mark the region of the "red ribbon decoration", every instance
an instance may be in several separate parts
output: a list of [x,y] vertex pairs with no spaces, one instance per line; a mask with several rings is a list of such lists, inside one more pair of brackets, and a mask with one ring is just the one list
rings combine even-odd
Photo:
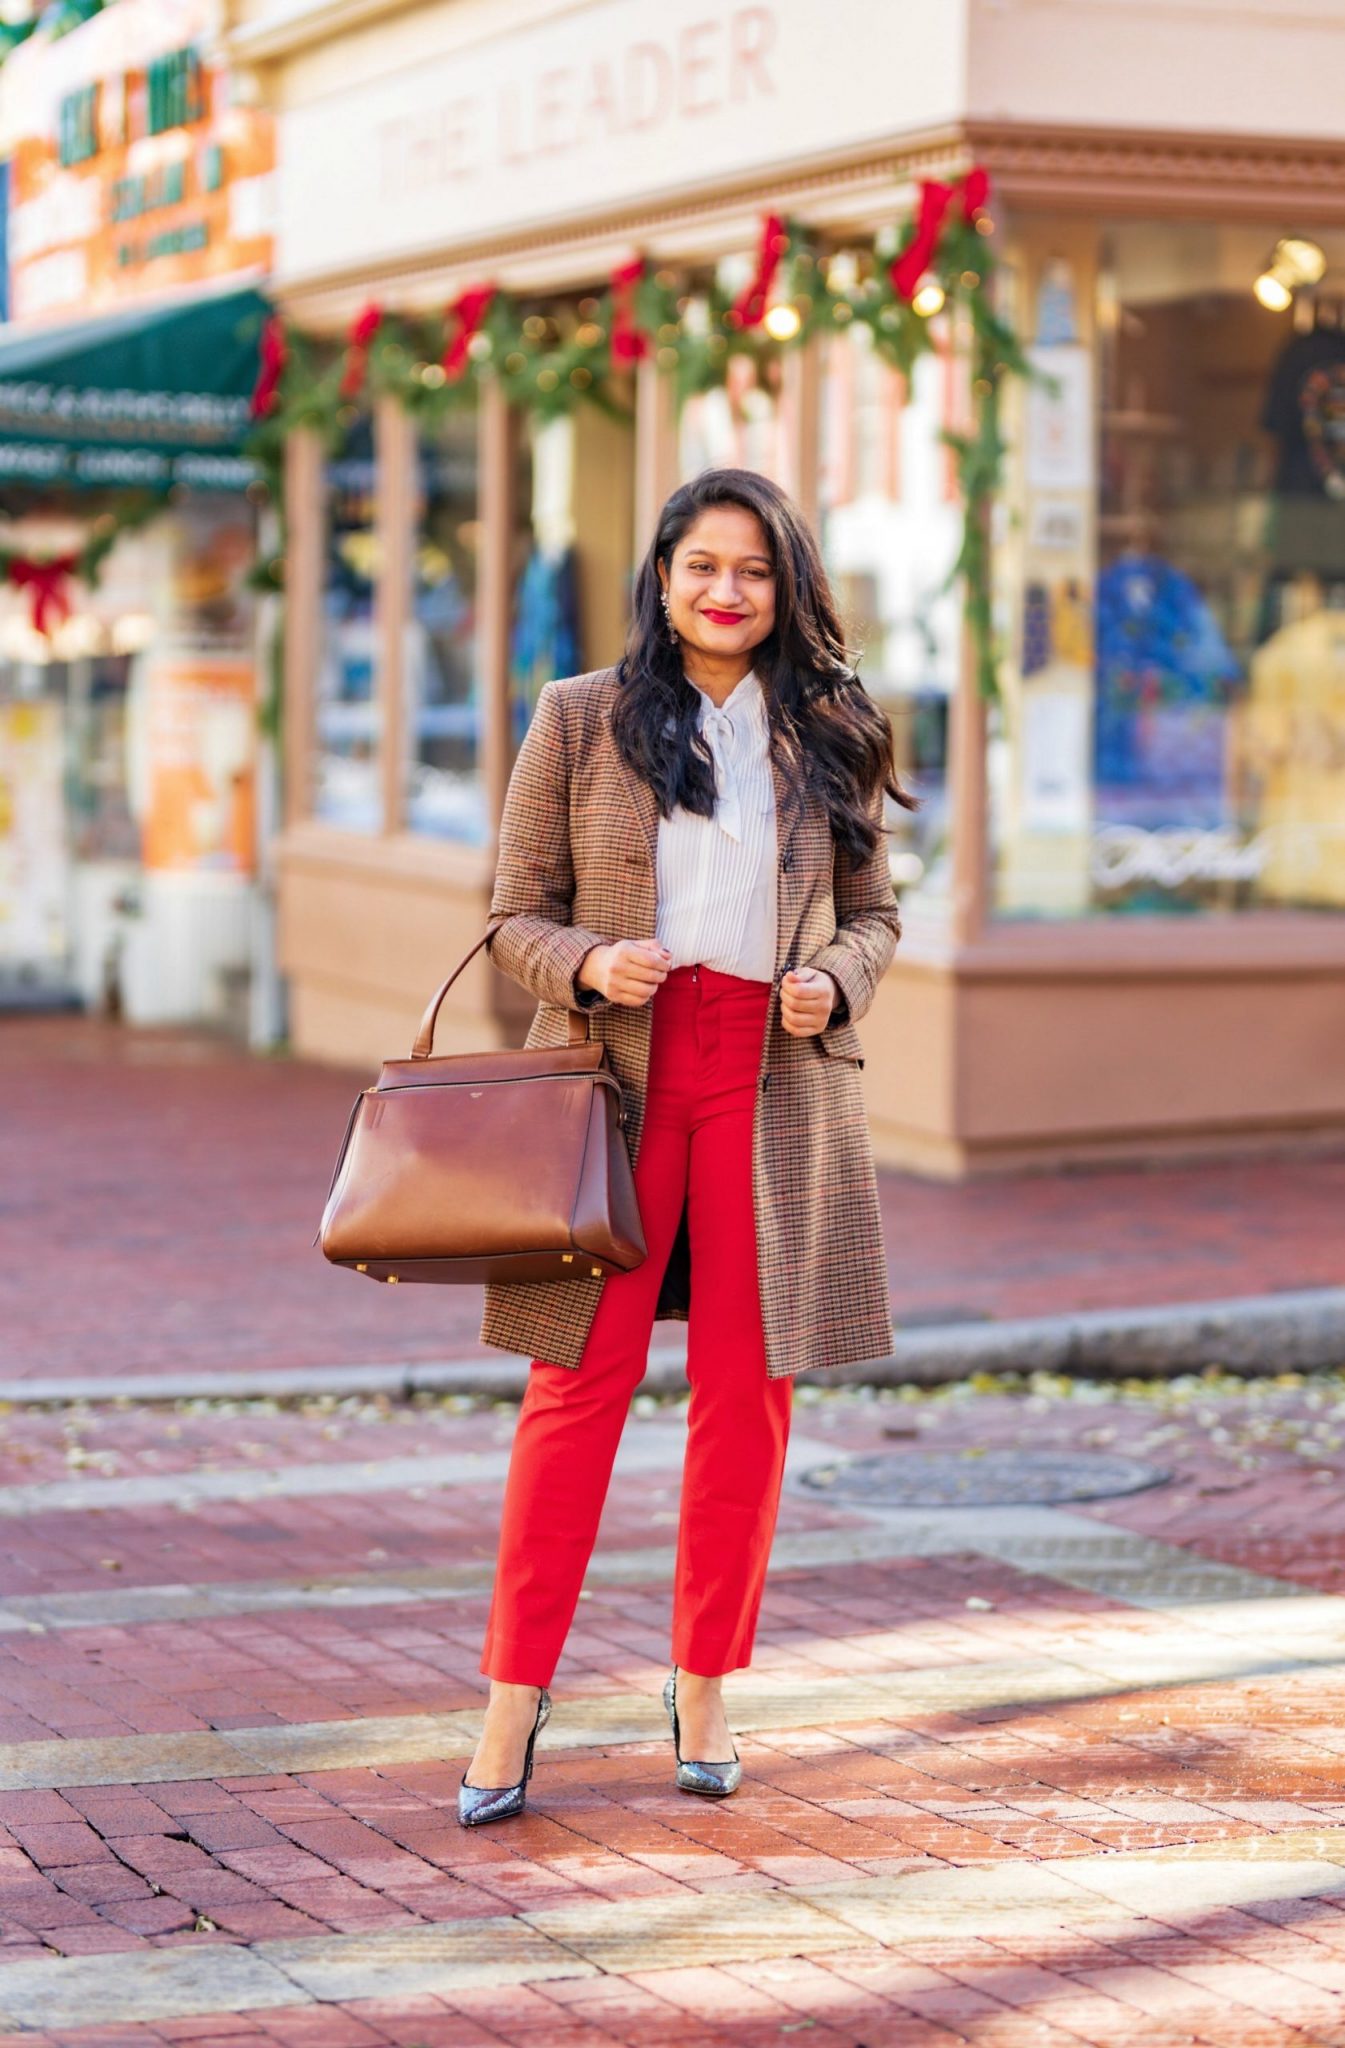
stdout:
[[771,289],[789,241],[784,217],[771,213],[763,221],[755,276],[736,301],[730,313],[731,324],[746,328],[758,327],[764,319]]
[[382,306],[371,302],[358,315],[352,325],[348,339],[346,360],[339,389],[339,397],[346,403],[358,397],[366,378],[369,350],[383,317]]
[[265,322],[260,339],[260,366],[250,405],[251,415],[255,418],[267,417],[277,404],[280,381],[286,364],[288,352],[283,323],[279,316],[274,315]]
[[984,167],[976,166],[969,170],[962,181],[962,198],[964,217],[968,222],[974,221],[987,207],[990,194],[990,177]]
[[639,257],[614,269],[609,280],[613,298],[613,314],[611,334],[611,355],[614,364],[631,365],[646,357],[649,351],[649,336],[638,327],[635,317],[635,292],[645,273],[645,258]]
[[456,332],[446,348],[442,360],[442,366],[450,382],[458,381],[467,369],[471,342],[480,329],[496,294],[496,286],[469,287],[448,308],[448,318],[458,323]]
[[916,223],[911,238],[892,264],[889,274],[894,291],[909,303],[937,251],[947,215],[954,202],[960,198],[963,217],[969,224],[978,217],[988,203],[990,184],[988,173],[980,166],[970,170],[957,185],[947,185],[937,181],[921,181]]
[[74,552],[42,561],[20,556],[11,557],[6,568],[7,578],[15,587],[29,591],[32,623],[35,629],[45,637],[49,636],[53,624],[60,623],[70,615],[71,603],[66,585],[79,569],[80,556]]

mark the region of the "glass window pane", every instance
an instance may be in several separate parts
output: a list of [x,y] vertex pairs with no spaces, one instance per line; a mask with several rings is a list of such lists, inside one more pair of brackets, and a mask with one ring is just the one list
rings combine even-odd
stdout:
[[908,919],[944,915],[950,883],[946,772],[949,703],[956,684],[960,644],[960,598],[947,580],[960,543],[961,522],[948,451],[940,439],[954,387],[944,358],[930,357],[918,364],[910,386],[874,352],[866,330],[831,337],[824,349],[819,486],[821,544],[849,643],[859,654],[863,682],[892,719],[899,776],[922,804],[915,814],[889,805],[893,872]]
[[480,845],[488,835],[480,766],[482,703],[477,600],[479,547],[478,444],[476,411],[463,409],[448,416],[431,434],[419,436],[417,447],[417,494],[412,572],[413,594],[406,659],[408,764],[406,788],[406,824],[413,831]]
[[[1277,239],[1274,230],[1176,222],[1116,222],[1102,232],[1096,288],[1096,348],[1081,367],[1066,362],[1079,421],[1056,414],[1056,433],[1081,442],[1090,481],[1075,510],[1050,484],[1047,408],[1026,411],[1023,522],[1029,548],[1019,590],[1014,712],[999,793],[999,907],[1023,914],[1176,915],[1255,908],[1327,909],[1345,905],[1345,235],[1314,237],[1324,273],[1315,287],[1290,273],[1281,308],[1263,304],[1253,288]],[[1094,559],[1055,573],[1040,545],[1059,521],[1079,527]],[[1044,305],[1065,288],[1068,265],[1045,264],[1031,315],[1040,333]]]
[[781,402],[779,364],[768,360],[759,376],[757,363],[747,356],[730,357],[725,383],[692,397],[681,408],[678,429],[679,475],[684,482],[709,467],[745,467],[785,483],[788,474],[787,409]]
[[378,833],[384,823],[379,763],[380,715],[376,692],[377,650],[374,604],[377,553],[374,520],[375,465],[371,422],[365,417],[351,428],[340,451],[324,466],[326,534],[319,657],[316,689],[314,815],[352,832]]
[[5,660],[0,665],[0,993],[63,987],[68,977],[72,941],[71,916],[72,864],[65,805],[69,770],[65,664]]
[[514,470],[509,560],[512,590],[508,686],[510,766],[517,755],[545,681],[581,672],[585,666],[579,623],[572,467],[554,459],[556,450],[574,430],[573,416],[545,423],[526,417],[519,420],[514,438]]

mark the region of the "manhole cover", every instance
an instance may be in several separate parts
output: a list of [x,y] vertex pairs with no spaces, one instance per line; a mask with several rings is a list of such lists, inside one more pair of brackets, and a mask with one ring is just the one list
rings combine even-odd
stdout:
[[907,1452],[874,1454],[811,1468],[802,1475],[802,1485],[832,1497],[895,1507],[1057,1504],[1130,1493],[1167,1482],[1170,1474],[1127,1457],[1005,1450],[980,1454]]

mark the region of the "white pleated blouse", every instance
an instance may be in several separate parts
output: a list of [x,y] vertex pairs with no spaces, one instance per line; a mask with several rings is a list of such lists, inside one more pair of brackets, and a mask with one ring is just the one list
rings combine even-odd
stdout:
[[659,819],[656,870],[656,937],[670,952],[673,966],[700,964],[745,979],[773,981],[775,969],[777,902],[775,804],[769,754],[769,722],[763,691],[754,671],[746,674],[720,708],[699,686],[698,724],[714,760],[717,797],[714,817],[706,818],[677,806],[669,817]]

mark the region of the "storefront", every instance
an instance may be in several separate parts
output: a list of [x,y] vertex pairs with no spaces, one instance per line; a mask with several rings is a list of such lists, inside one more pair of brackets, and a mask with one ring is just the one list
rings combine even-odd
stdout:
[[[870,1111],[881,1157],[931,1173],[1337,1139],[1345,1120],[1345,669],[1345,545],[1343,121],[1326,84],[1343,52],[1330,14],[1306,10],[1288,80],[1277,13],[1147,6],[1143,39],[1127,6],[874,11],[860,0],[776,0],[696,19],[645,0],[606,0],[492,28],[487,8],[371,9],[339,36],[319,39],[317,19],[259,12],[235,38],[281,114],[280,296],[294,320],[339,346],[370,301],[423,310],[488,281],[580,308],[637,251],[688,283],[747,274],[763,214],[804,218],[839,268],[885,254],[922,178],[989,169],[1005,310],[1044,378],[1010,399],[1008,473],[993,525],[1002,698],[986,708],[948,575],[963,527],[946,431],[966,418],[968,373],[952,334],[904,380],[854,331],[786,353],[773,381],[737,375],[676,411],[657,353],[637,365],[628,424],[590,407],[540,427],[487,384],[477,413],[432,436],[386,399],[328,456],[301,434],[290,443],[285,828],[279,846],[282,940],[297,1045],[318,1056],[366,1063],[402,1043],[435,976],[478,935],[489,896],[493,823],[538,680],[616,657],[627,574],[665,491],[709,461],[744,461],[778,476],[815,517],[867,683],[889,709],[920,812],[891,821],[907,934],[866,1026]],[[518,1028],[519,997],[477,962],[444,1029],[448,1045]],[[1200,76],[1200,131],[1177,81]]]
[[221,55],[215,9],[194,0],[166,11],[151,0],[121,0],[55,41],[41,30],[11,55],[0,74],[0,121],[9,158],[8,271],[11,318],[0,339],[0,1001],[75,998],[141,1023],[198,1018],[243,1024],[256,944],[259,666],[254,592],[260,484],[245,449],[265,304],[255,286],[269,265],[270,117],[243,105]]

